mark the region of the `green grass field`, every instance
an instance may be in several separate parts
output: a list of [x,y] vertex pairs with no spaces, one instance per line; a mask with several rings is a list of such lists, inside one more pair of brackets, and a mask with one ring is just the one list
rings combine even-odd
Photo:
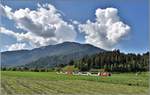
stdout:
[[148,95],[148,87],[149,73],[143,73],[137,76],[134,74],[129,73],[123,74],[112,74],[112,76],[110,77],[103,77],[91,76],[63,75],[59,75],[54,72],[29,72],[9,71],[1,71],[1,95],[14,94],[14,95],[19,94],[17,95],[24,94],[31,95],[35,94],[49,95]]

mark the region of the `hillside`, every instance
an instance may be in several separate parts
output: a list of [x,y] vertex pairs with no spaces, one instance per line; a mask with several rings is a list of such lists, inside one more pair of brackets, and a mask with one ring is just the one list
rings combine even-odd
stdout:
[[55,60],[60,58],[60,57],[65,57],[65,59],[63,58],[61,62],[64,62],[64,61],[68,60],[67,62],[72,59],[77,59],[81,58],[86,55],[90,55],[95,54],[100,52],[104,52],[105,50],[95,47],[89,44],[83,44],[72,42],[64,42],[59,44],[46,46],[38,48],[37,48],[30,50],[26,50],[10,51],[2,52],[1,55],[1,65],[5,67],[6,66],[18,66],[31,63],[36,61],[42,58],[42,59],[48,57],[49,57],[49,60],[52,60],[48,63],[50,67],[51,66],[55,64],[54,63],[56,64],[61,63],[59,62],[53,62],[58,60]]

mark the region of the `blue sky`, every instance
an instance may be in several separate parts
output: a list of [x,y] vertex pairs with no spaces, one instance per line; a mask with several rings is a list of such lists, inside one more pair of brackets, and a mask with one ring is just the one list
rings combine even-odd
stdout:
[[[95,13],[96,9],[100,8],[103,9],[112,7],[118,9],[118,17],[119,15],[121,21],[131,27],[130,31],[127,36],[123,38],[123,40],[118,41],[117,44],[113,45],[114,46],[110,48],[115,48],[119,49],[124,52],[131,52],[140,53],[145,52],[149,50],[149,46],[148,41],[149,41],[148,24],[148,0],[87,0],[38,0],[6,0],[8,1],[3,0],[2,5],[6,5],[10,7],[14,11],[20,9],[28,8],[32,10],[36,10],[37,8],[37,3],[42,4],[40,5],[47,3],[53,5],[58,10],[62,17],[64,21],[69,23],[72,21],[77,21],[81,23],[79,24],[85,24],[87,20],[90,20],[91,22],[95,22],[95,17],[96,19]],[[26,31],[22,29],[18,29],[15,27],[15,21],[11,20],[4,16],[1,16],[1,22],[2,20],[1,26],[13,31],[18,32],[18,33],[22,32],[26,33]],[[1,50],[8,50],[3,46],[9,46],[12,44],[16,43],[17,40],[13,37],[4,34],[0,34],[0,38],[1,38],[0,42],[2,47],[1,46]],[[86,42],[85,41],[85,38],[86,32],[84,32],[80,33],[76,26],[74,25],[76,32],[77,30],[77,35],[75,41],[82,43]]]

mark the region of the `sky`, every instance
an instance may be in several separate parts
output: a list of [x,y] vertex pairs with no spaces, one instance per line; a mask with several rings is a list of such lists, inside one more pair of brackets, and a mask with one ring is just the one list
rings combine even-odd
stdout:
[[71,0],[2,0],[0,6],[0,22],[1,20],[0,29],[1,29],[0,34],[0,41],[1,51],[9,51],[25,49],[31,49],[43,46],[52,45],[60,43],[67,41],[83,43],[88,43],[93,45],[107,50],[120,49],[120,51],[128,53],[141,53],[149,51],[149,47],[148,16],[148,0],[87,0]]

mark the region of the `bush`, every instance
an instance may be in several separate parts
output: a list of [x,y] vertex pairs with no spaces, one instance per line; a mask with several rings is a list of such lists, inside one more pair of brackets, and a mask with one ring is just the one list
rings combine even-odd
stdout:
[[16,70],[15,66],[13,69],[12,67],[12,71],[16,71]]
[[6,71],[7,70],[6,67],[1,68],[2,71]]

